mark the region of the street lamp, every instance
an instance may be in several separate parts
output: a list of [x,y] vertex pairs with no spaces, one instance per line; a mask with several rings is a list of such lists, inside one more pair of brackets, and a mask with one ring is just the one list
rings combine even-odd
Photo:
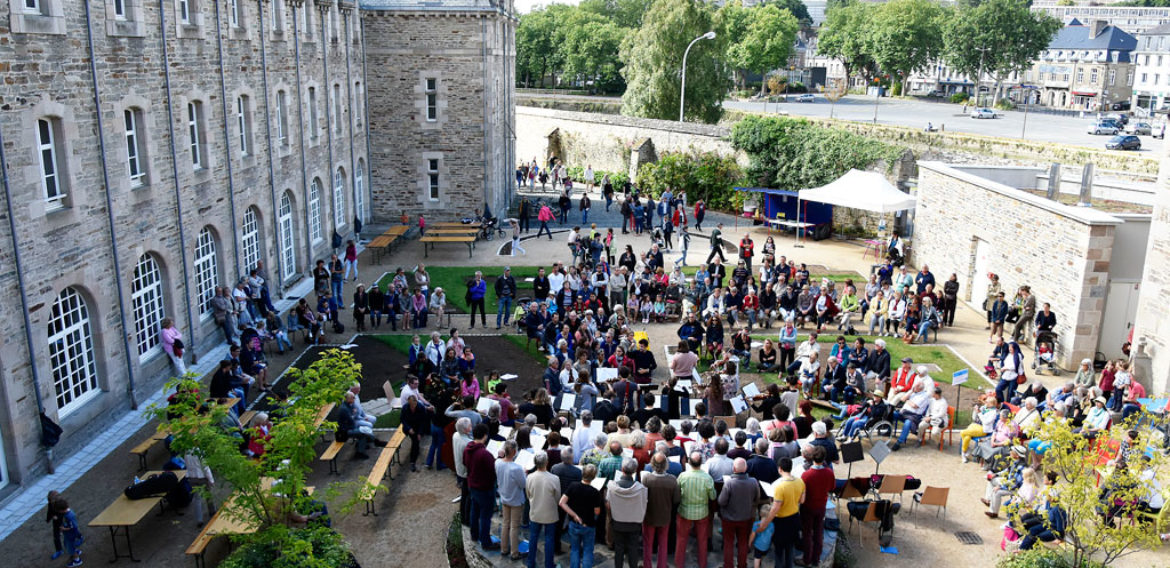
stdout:
[[973,48],[981,53],[979,69],[975,78],[976,104],[975,103],[976,108],[980,108],[981,92],[981,81],[983,70],[985,53],[993,48],[987,47],[976,47],[978,48]]
[[684,118],[685,85],[686,81],[686,61],[689,54],[689,51],[694,44],[703,39],[711,40],[716,37],[716,33],[712,30],[691,41],[685,50],[682,65],[681,79],[680,100],[679,122],[683,122]]

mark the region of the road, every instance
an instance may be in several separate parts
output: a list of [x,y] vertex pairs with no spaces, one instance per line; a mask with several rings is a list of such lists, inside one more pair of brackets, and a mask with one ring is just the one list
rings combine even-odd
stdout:
[[[973,119],[962,113],[962,106],[948,103],[903,99],[882,98],[877,105],[877,122],[881,124],[925,128],[929,123],[948,132],[959,132],[1018,139],[1022,137],[1031,141],[1054,142],[1101,149],[1109,136],[1096,136],[1085,132],[1096,116],[1088,114],[1083,118],[1028,112],[1025,126],[1024,111],[997,111],[1001,118],[993,119]],[[833,104],[817,94],[811,103],[788,102],[767,104],[767,112],[787,111],[789,115],[826,118],[831,114],[834,118],[860,122],[873,122],[875,111],[874,98],[858,95],[847,96]],[[724,106],[728,109],[765,112],[765,103],[758,102],[725,101]],[[1163,140],[1156,140],[1149,136],[1141,136],[1142,148],[1140,154],[1153,156],[1162,149]]]

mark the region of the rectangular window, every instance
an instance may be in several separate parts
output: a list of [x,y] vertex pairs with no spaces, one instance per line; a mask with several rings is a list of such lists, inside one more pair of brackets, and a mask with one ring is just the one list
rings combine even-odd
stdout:
[[38,152],[41,163],[41,173],[42,185],[47,209],[55,209],[63,207],[65,194],[62,186],[58,158],[57,137],[54,131],[56,126],[56,119],[38,119]]
[[125,4],[126,0],[113,0],[113,3],[115,18],[119,20],[126,20],[126,6]]
[[355,123],[360,125],[363,119],[364,115],[361,104],[362,89],[361,82],[356,82],[354,88],[354,98],[353,102],[355,119]]
[[40,14],[42,13],[40,4],[40,0],[23,0],[24,10],[27,13],[36,14]]
[[283,32],[283,16],[284,8],[282,0],[270,0],[270,4],[272,8],[271,13],[271,24],[273,32]]
[[248,97],[242,95],[237,98],[236,107],[236,114],[240,151],[240,156],[248,156],[250,151],[250,142],[251,126],[250,113],[248,109]]
[[339,134],[343,133],[342,118],[343,111],[340,85],[335,84],[333,88],[334,108],[334,129],[335,133]]
[[1162,55],[1158,55],[1157,58],[1157,66],[1159,66],[1159,67],[1163,65],[1163,57]]
[[231,26],[236,28],[240,27],[240,13],[239,0],[229,0],[229,21]]
[[1148,83],[1149,79],[1147,73],[1143,73],[1141,77],[1141,81],[1143,84]]
[[428,166],[429,199],[433,201],[439,200],[439,181],[440,177],[439,170],[439,159],[428,159]]
[[1108,75],[1108,82],[1109,86],[1114,86],[1116,78],[1116,69],[1110,69]]
[[1090,77],[1090,82],[1094,84],[1096,84],[1098,79],[1098,69],[1095,68],[1091,70]]
[[427,121],[437,121],[438,115],[437,94],[438,96],[437,82],[437,78],[427,78],[425,91],[426,95],[426,113]]
[[198,170],[204,167],[203,158],[201,154],[202,114],[202,103],[197,101],[188,103],[188,121],[190,144],[190,150],[193,169]]
[[186,24],[192,24],[191,11],[191,0],[179,0],[179,18],[181,23]]
[[276,116],[277,140],[280,145],[287,145],[287,130],[286,95],[285,91],[278,91],[276,99]]
[[139,113],[132,109],[126,109],[124,113],[125,135],[128,160],[128,174],[132,187],[140,186],[144,183],[145,170],[142,164],[140,138],[138,128],[140,124]]
[[317,106],[316,87],[308,87],[308,94],[309,118],[309,131],[311,140],[316,140],[318,136],[319,120]]
[[335,43],[339,41],[338,23],[340,19],[340,15],[338,14],[336,4],[329,11],[331,35],[331,41]]
[[1076,75],[1076,82],[1081,84],[1084,80],[1084,70],[1082,69],[1078,69]]

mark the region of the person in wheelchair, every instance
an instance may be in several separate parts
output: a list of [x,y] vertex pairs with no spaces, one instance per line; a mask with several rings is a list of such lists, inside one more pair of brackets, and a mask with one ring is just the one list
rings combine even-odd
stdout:
[[868,425],[887,420],[894,410],[884,401],[884,394],[880,389],[873,393],[872,398],[863,405],[860,410],[848,418],[843,424],[837,437],[838,442],[858,438]]

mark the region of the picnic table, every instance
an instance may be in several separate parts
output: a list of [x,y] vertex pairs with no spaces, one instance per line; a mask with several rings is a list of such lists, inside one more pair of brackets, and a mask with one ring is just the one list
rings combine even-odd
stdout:
[[439,222],[431,225],[431,227],[438,228],[457,228],[464,227],[478,229],[482,227],[482,223],[473,223],[451,222]]
[[473,235],[477,233],[479,229],[473,228],[442,227],[428,230],[426,235]]
[[[142,499],[132,500],[120,493],[114,501],[87,525],[91,527],[107,527],[110,534],[114,556],[109,562],[114,562],[121,558],[129,558],[135,562],[140,562],[133,555],[130,533],[130,528],[138,524],[156,504],[160,506],[160,515],[162,514],[161,505],[163,498],[162,494]],[[119,552],[116,538],[119,531],[123,532],[128,553],[124,555]],[[178,470],[172,472],[182,481],[186,476],[186,471]],[[143,474],[143,478],[162,473],[162,471],[151,471]]]
[[401,236],[405,234],[411,227],[407,225],[395,225],[386,230],[382,235],[385,236]]
[[[160,442],[164,441],[170,434],[164,425],[160,425],[156,431],[148,438],[131,449],[130,453],[138,457],[139,463],[138,471],[145,471],[147,468],[147,457],[151,448]],[[240,399],[232,397],[225,400],[223,406],[229,409],[237,404]],[[247,421],[241,418],[241,424],[246,424]]]
[[388,235],[384,234],[377,237],[370,241],[365,247],[373,251],[375,264],[381,264],[381,257],[385,254],[389,254],[392,246],[399,237],[398,235]]
[[433,247],[435,243],[463,243],[467,245],[469,253],[469,258],[472,258],[472,252],[476,238],[473,236],[425,236],[419,239],[424,245],[424,257],[429,256],[429,247]]

